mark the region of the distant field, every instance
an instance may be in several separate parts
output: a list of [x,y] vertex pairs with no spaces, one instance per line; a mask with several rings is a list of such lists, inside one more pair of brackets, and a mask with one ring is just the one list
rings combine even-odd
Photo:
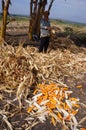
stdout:
[[[50,19],[52,27],[53,26],[55,26],[61,29],[64,29],[68,27],[73,29],[74,32],[77,32],[86,33],[86,25],[84,24],[72,22],[63,20],[54,19]],[[10,27],[11,25],[11,29],[13,27],[14,29],[16,25],[16,29],[18,25],[18,27],[21,26],[27,26],[28,28],[29,24],[29,18],[30,17],[26,16],[13,15],[10,17],[15,19],[15,21],[8,24],[7,27]],[[0,24],[1,26],[1,21],[2,17],[0,14]],[[8,22],[10,18],[8,15]]]
[[[8,16],[8,21],[10,17],[11,18],[14,18],[18,21],[28,21],[29,18],[25,16],[12,15],[10,16]],[[0,14],[0,22],[2,18],[2,17]]]
[[86,33],[86,25],[84,24],[71,22],[59,20],[51,20],[52,25],[56,26],[55,25],[58,27],[64,28],[69,27],[73,29],[73,31],[77,32],[81,32]]
[[[55,19],[51,19],[51,22],[56,23],[62,25],[64,24],[71,25],[79,27],[82,26],[86,26],[86,24],[74,22],[65,20]],[[10,17],[8,15],[8,19],[11,17],[14,18],[19,21],[28,21],[29,20],[29,16],[17,15],[10,15]],[[2,15],[0,13],[0,21],[2,19]]]

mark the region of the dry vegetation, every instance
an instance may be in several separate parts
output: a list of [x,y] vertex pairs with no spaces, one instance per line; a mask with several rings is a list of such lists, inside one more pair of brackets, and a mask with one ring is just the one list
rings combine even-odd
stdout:
[[[65,125],[65,129],[62,124],[56,125],[58,126],[53,126],[51,122],[49,122],[49,116],[48,119],[45,123],[42,123],[37,119],[32,120],[28,112],[27,112],[29,105],[28,101],[32,98],[33,94],[33,92],[37,87],[39,83],[41,83],[40,84],[45,82],[47,83],[52,82],[56,84],[58,84],[64,87],[67,86],[73,92],[72,96],[80,99],[79,104],[80,105],[79,110],[76,116],[76,117],[78,121],[78,130],[81,130],[81,128],[86,128],[86,98],[85,100],[86,92],[86,48],[82,46],[80,47],[75,45],[73,41],[69,37],[57,37],[58,35],[58,28],[55,29],[57,30],[55,34],[52,38],[50,44],[49,49],[47,54],[39,53],[38,52],[38,47],[30,46],[23,47],[23,44],[25,44],[24,36],[20,38],[21,42],[20,43],[23,41],[21,45],[17,46],[8,45],[6,42],[2,42],[5,43],[0,45],[0,129],[3,130],[39,130],[43,128],[43,130],[53,130],[51,129],[60,130],[65,130],[69,129],[68,125]],[[11,40],[14,40],[18,42],[19,42],[18,37],[17,40],[13,39],[14,37],[7,36],[7,37],[11,43],[15,42]],[[6,32],[10,34],[10,31]],[[36,125],[33,129],[32,127],[35,125]],[[80,86],[81,87],[76,87],[76,86]],[[38,125],[35,124],[39,123]]]

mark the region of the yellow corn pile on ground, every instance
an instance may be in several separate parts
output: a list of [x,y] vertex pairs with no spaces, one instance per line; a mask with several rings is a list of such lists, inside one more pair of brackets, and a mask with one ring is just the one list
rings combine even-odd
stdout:
[[75,116],[77,113],[79,109],[79,107],[78,103],[79,99],[72,97],[71,96],[72,91],[70,91],[68,87],[57,83],[51,83],[47,84],[43,83],[45,84],[39,84],[37,88],[34,92],[33,95],[34,95],[30,101],[29,99],[29,104],[28,113],[34,116],[34,118],[36,117],[42,122],[46,121],[46,118],[50,118],[50,119],[53,124],[54,125],[58,124],[56,123],[58,122],[63,124],[68,122],[70,123],[72,128],[76,127],[78,123],[76,118]]

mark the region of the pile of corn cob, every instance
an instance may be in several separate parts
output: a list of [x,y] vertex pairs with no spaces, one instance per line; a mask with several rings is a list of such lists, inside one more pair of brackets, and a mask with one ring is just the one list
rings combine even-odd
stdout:
[[78,123],[76,118],[75,116],[77,113],[79,109],[79,107],[78,103],[79,99],[72,97],[71,96],[72,91],[70,91],[68,87],[65,85],[63,85],[59,83],[48,83],[50,84],[43,83],[45,84],[40,84],[38,85],[36,90],[34,91],[33,96],[30,100],[28,100],[29,105],[28,112],[31,115],[35,118],[37,117],[37,119],[38,119],[42,122],[46,121],[47,118],[50,119],[50,120],[53,124],[54,125],[56,126],[57,123],[67,124],[70,125],[70,129],[73,130],[77,129],[77,127]]

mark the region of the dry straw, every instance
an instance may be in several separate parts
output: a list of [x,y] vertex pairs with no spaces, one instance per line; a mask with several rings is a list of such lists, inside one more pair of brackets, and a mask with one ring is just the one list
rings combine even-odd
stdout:
[[[71,77],[74,82],[75,78],[77,80],[80,74],[85,73],[86,69],[86,60],[85,55],[86,57],[86,53],[85,49],[81,49],[82,51],[78,50],[80,51],[77,50],[77,54],[70,51],[70,49],[60,49],[52,50],[48,53],[47,54],[39,53],[37,48],[28,46],[25,48],[21,47],[23,46],[12,47],[11,45],[7,45],[5,42],[5,45],[0,45],[0,93],[1,91],[0,96],[1,107],[2,105],[0,112],[3,108],[4,114],[6,118],[4,118],[4,122],[8,125],[9,129],[12,129],[12,125],[14,125],[9,122],[9,118],[11,118],[23,108],[26,112],[27,111],[28,103],[24,101],[30,96],[30,95],[34,89],[36,89],[37,84],[39,83],[52,81],[55,83],[57,83],[65,87],[68,86],[64,84],[65,77]],[[11,109],[9,109],[12,104],[13,109],[12,111],[8,111]],[[28,119],[28,125],[31,124]],[[33,115],[29,118],[34,118]],[[54,119],[52,118],[53,123],[54,123]],[[73,87],[73,82],[71,83]],[[59,112],[59,117],[61,116]],[[2,115],[1,112],[0,115]],[[54,118],[56,117],[57,119],[56,115]],[[36,123],[35,121],[34,124]],[[3,105],[4,103],[4,107]]]

